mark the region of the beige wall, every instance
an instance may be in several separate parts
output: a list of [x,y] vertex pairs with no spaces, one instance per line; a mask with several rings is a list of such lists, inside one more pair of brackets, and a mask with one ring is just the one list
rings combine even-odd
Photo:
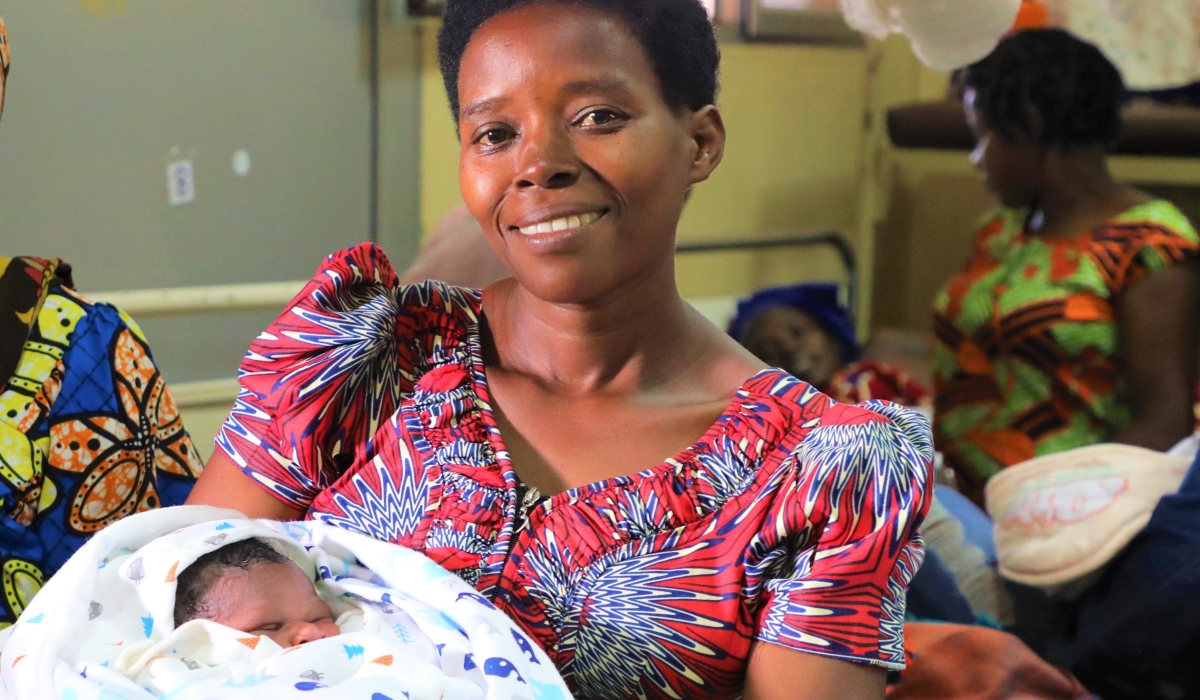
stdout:
[[[863,144],[868,62],[866,49],[774,44],[727,43],[723,45],[721,108],[730,134],[725,159],[711,180],[697,187],[680,224],[679,237],[682,242],[757,237],[808,230],[839,229],[857,244],[860,156]],[[841,274],[834,254],[812,248],[808,251],[690,256],[679,263],[680,290],[689,297],[742,294],[765,285]],[[423,68],[421,166],[421,210],[426,234],[443,214],[461,201],[457,178],[458,146],[436,60],[436,23],[422,26]]]
[[968,160],[966,151],[899,151],[889,153],[884,166],[891,185],[890,200],[886,218],[878,227],[876,236],[872,325],[930,331],[933,297],[947,279],[965,264],[977,220],[995,204]]

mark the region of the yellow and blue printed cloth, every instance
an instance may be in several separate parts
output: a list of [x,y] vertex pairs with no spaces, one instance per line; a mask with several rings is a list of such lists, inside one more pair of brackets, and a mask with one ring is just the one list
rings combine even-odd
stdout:
[[182,504],[203,466],[136,322],[110,305],[90,302],[72,290],[70,267],[61,261],[23,257],[0,259],[0,589],[0,629],[14,622],[43,584],[90,536],[124,516],[161,506]]

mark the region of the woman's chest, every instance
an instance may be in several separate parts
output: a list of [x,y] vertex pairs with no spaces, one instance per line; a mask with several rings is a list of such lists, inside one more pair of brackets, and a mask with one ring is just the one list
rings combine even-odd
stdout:
[[355,465],[314,501],[310,517],[416,549],[471,583],[520,624],[549,654],[585,697],[725,696],[737,693],[754,633],[754,613],[766,580],[786,575],[790,561],[781,553],[790,545],[774,538],[772,482],[786,456],[778,447],[736,432],[713,437],[681,457],[638,472],[600,481],[547,500],[525,499],[502,447],[477,415],[481,406],[451,391],[441,403],[408,401],[373,441],[371,458]]
[[1000,354],[1028,342],[1051,344],[1073,356],[1090,346],[1106,353],[1115,350],[1113,295],[1109,282],[1090,245],[1085,241],[1043,241],[1036,239],[1013,244],[1003,251],[979,252],[969,266],[950,282],[938,303],[939,318],[964,336]]
[[498,394],[503,387],[492,381],[492,415],[503,440],[508,462],[524,484],[543,494],[554,494],[654,469],[670,459],[690,458],[696,450],[703,449],[706,436],[721,429],[720,420],[728,405],[728,397],[713,401],[690,401],[669,397],[656,401],[620,401],[608,399],[577,401],[540,391]]

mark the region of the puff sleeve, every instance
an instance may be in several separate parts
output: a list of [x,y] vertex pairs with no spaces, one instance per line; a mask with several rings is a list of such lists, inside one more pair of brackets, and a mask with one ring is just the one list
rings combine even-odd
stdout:
[[758,639],[794,649],[895,670],[904,667],[903,628],[906,589],[924,556],[918,529],[929,505],[932,491],[932,443],[928,421],[922,416],[892,403],[872,401],[857,407],[834,403],[793,454],[773,511],[760,538],[778,539],[782,555],[774,576],[765,582],[764,601],[759,611]]
[[240,395],[216,439],[217,448],[246,474],[288,506],[304,510],[337,476],[344,455],[354,459],[367,449],[378,427],[396,411],[413,363],[411,344],[404,342],[412,317],[402,304],[403,289],[383,251],[374,244],[362,244],[329,256],[308,284],[271,325],[254,340],[239,368]]

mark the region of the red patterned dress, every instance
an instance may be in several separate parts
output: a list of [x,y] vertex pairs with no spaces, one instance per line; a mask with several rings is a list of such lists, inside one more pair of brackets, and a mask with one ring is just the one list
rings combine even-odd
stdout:
[[402,287],[379,247],[362,245],[331,256],[289,308],[254,342],[240,368],[243,391],[218,440],[218,447],[265,490],[316,519],[422,551],[475,586],[542,645],[581,698],[715,698],[740,696],[750,647],[756,638],[803,651],[893,669],[902,667],[905,590],[924,553],[917,532],[930,496],[931,440],[926,420],[893,404],[842,405],[779,370],[767,370],[747,381],[715,424],[691,447],[653,468],[541,499],[518,482],[492,412],[480,347],[480,292],[431,283]]

